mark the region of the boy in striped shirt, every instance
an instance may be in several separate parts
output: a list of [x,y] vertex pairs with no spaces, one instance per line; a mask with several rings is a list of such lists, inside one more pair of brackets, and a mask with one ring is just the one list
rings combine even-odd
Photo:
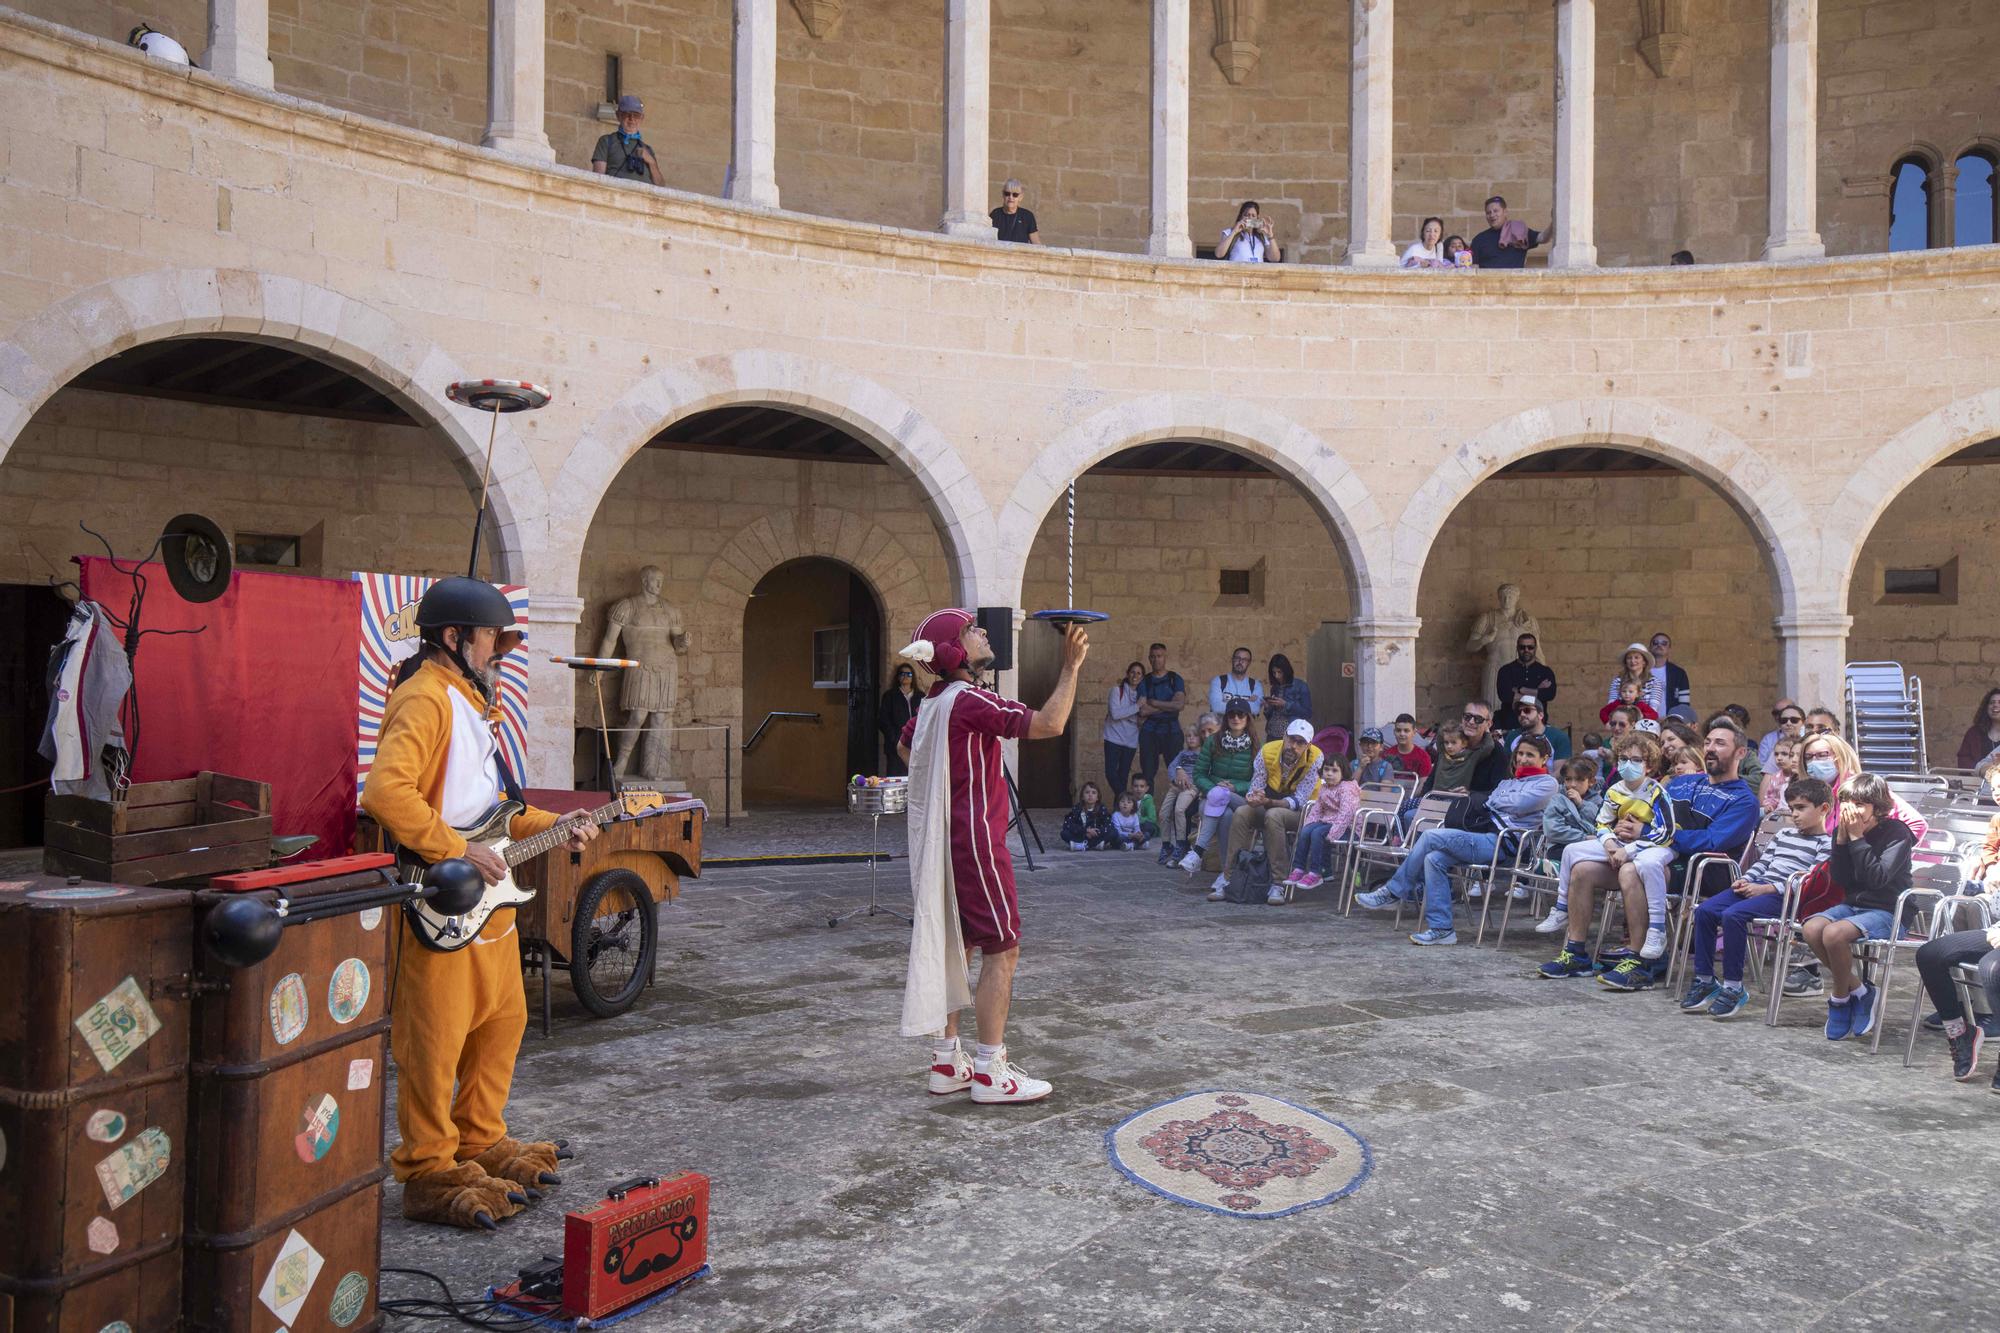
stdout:
[[[1715,1019],[1729,1019],[1742,1012],[1749,1002],[1743,982],[1748,930],[1753,921],[1778,915],[1786,882],[1828,858],[1833,843],[1825,828],[1832,795],[1827,783],[1810,777],[1791,781],[1784,794],[1793,827],[1781,829],[1765,852],[1728,890],[1712,895],[1696,909],[1694,920],[1694,975],[1679,1005],[1685,1013],[1706,1012]],[[1723,976],[1719,983],[1713,975],[1715,947],[1718,931],[1723,939]]]

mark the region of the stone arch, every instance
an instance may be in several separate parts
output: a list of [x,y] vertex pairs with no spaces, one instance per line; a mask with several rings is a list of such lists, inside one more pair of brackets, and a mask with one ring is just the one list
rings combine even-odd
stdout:
[[1432,472],[1406,506],[1396,528],[1392,546],[1395,569],[1408,576],[1409,609],[1413,612],[1418,578],[1449,515],[1483,482],[1519,459],[1567,446],[1610,445],[1666,461],[1706,481],[1756,534],[1772,577],[1779,616],[1796,614],[1817,563],[1819,545],[1814,525],[1788,481],[1753,449],[1727,431],[1674,409],[1648,402],[1591,400],[1566,402],[1530,409],[1496,423],[1465,442]]
[[1247,402],[1195,394],[1159,393],[1112,406],[1070,427],[1040,452],[1001,510],[997,546],[1007,574],[1002,605],[1018,605],[1029,554],[1042,522],[1073,479],[1117,452],[1169,439],[1209,442],[1257,459],[1297,486],[1334,536],[1357,620],[1371,620],[1377,612],[1377,571],[1385,568],[1387,526],[1365,483],[1333,449],[1312,432],[1277,413]]
[[602,501],[623,467],[667,425],[695,413],[725,406],[756,403],[779,407],[850,430],[917,484],[925,498],[949,562],[954,598],[974,604],[993,545],[993,518],[983,492],[949,441],[914,408],[880,385],[840,367],[777,351],[745,351],[708,357],[651,375],[593,419],[566,460],[551,490],[551,513],[563,517],[551,536],[574,589],[585,537]]
[[890,636],[913,629],[932,608],[921,564],[889,531],[859,515],[827,507],[812,507],[799,512],[791,524],[762,517],[736,533],[710,562],[702,579],[718,618],[741,626],[743,611],[758,582],[773,569],[796,559],[823,558],[839,561],[860,573],[882,605]]
[[[37,411],[63,386],[94,364],[137,345],[176,336],[222,334],[305,349],[338,362],[386,392],[421,422],[439,428],[451,443],[454,463],[476,493],[484,467],[488,422],[485,414],[449,403],[443,389],[467,374],[446,351],[377,310],[331,290],[285,277],[235,269],[162,269],[113,280],[74,294],[18,326],[0,347],[0,463]],[[498,578],[525,579],[530,551],[546,514],[546,494],[524,444],[503,417],[496,435],[489,499],[497,541],[493,569]]]
[[1844,611],[1853,574],[1864,545],[1889,505],[1922,475],[1962,449],[2000,435],[2000,387],[1960,399],[1924,416],[1881,445],[1856,469],[1826,512],[1823,528],[1823,560],[1815,582],[1828,589],[1829,604]]

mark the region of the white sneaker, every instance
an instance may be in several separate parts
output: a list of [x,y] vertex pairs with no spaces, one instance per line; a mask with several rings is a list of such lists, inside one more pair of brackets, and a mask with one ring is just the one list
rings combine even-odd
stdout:
[[972,1085],[973,1077],[972,1061],[961,1047],[955,1051],[951,1060],[947,1062],[938,1062],[934,1052],[934,1062],[929,1070],[927,1091],[932,1095],[943,1096],[962,1092]]
[[1529,897],[1529,891],[1523,886],[1517,885],[1511,889],[1509,896],[1513,901],[1526,901]]
[[1202,853],[1200,849],[1192,849],[1179,859],[1178,867],[1188,874],[1194,874],[1199,870],[1202,860]]
[[1468,901],[1479,901],[1484,895],[1484,887],[1478,883],[1471,883],[1466,890],[1466,897]]
[[1267,905],[1284,905],[1289,901],[1285,886],[1274,884],[1267,893]]
[[1211,890],[1208,896],[1208,901],[1224,901],[1229,880],[1227,874],[1219,874],[1211,886]]
[[973,1072],[971,1076],[971,1101],[984,1104],[1025,1103],[1041,1100],[1052,1092],[1052,1083],[1033,1078],[1009,1062],[1003,1045],[986,1072]]
[[1534,927],[1536,933],[1551,934],[1562,931],[1566,928],[1568,918],[1566,910],[1561,908],[1552,908],[1548,915]]
[[1087,842],[1073,841],[1068,844],[1069,849],[1076,852],[1082,852],[1087,850],[1088,846]]
[[1664,930],[1656,927],[1649,927],[1639,957],[1649,960],[1657,958],[1664,954],[1667,942]]

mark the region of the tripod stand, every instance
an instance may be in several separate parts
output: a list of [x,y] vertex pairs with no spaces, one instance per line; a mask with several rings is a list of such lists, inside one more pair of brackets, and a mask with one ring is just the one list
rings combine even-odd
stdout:
[[867,904],[829,918],[828,928],[836,927],[843,921],[858,915],[888,915],[913,925],[911,917],[879,905],[877,888],[881,855],[879,849],[879,824],[883,815],[897,815],[906,813],[907,789],[902,787],[879,787],[875,788],[849,788],[849,810],[856,813],[866,813],[871,816],[872,832],[870,867],[870,896]]
[[1028,839],[1032,835],[1037,849],[1046,853],[1046,849],[1026,807],[1021,800],[1014,774],[1003,765],[1003,773],[1009,793],[1012,813],[1008,830],[1018,832],[1024,861],[1031,872],[1038,869],[1028,845]]

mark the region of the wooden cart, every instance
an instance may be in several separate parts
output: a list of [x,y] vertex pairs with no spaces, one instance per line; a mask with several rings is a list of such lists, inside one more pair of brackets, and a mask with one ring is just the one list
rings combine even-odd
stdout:
[[[628,1010],[655,977],[658,945],[657,906],[679,896],[681,875],[699,879],[704,818],[701,808],[651,811],[638,817],[613,820],[580,854],[560,850],[517,869],[516,883],[537,893],[535,898],[516,909],[525,967],[539,970],[542,980],[542,1033],[550,1033],[552,976],[555,969],[567,970],[577,999],[595,1016],[610,1017]],[[611,798],[605,793],[531,789],[525,793],[531,804],[560,813],[599,806]]]

